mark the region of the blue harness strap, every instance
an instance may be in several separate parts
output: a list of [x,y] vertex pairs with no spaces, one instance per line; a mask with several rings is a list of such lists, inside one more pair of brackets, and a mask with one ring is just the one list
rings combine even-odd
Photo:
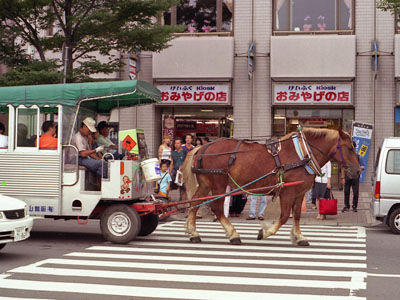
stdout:
[[[300,144],[299,140],[296,134],[295,133],[292,137],[293,143],[295,147],[296,152],[300,160],[304,160],[305,157],[301,147]],[[308,165],[305,165],[305,168],[310,175],[314,175],[315,173],[313,169]]]

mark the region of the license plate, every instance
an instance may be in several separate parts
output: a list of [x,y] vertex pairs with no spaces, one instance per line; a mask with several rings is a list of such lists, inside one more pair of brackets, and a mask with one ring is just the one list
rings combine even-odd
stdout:
[[27,228],[23,227],[19,227],[14,230],[14,241],[20,241],[28,238],[29,236],[29,231],[25,230]]

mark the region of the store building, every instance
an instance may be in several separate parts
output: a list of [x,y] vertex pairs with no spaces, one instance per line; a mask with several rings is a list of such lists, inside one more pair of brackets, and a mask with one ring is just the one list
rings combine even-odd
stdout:
[[[350,129],[353,121],[371,124],[374,128],[365,181],[360,188],[370,191],[370,180],[376,148],[383,138],[400,134],[400,40],[393,16],[376,8],[374,0],[273,0],[268,1],[240,0],[231,1],[216,0],[207,11],[202,0],[188,0],[166,15],[165,22],[173,24],[186,24],[187,32],[176,36],[169,48],[159,53],[142,53],[138,78],[152,82],[162,91],[163,104],[122,111],[121,128],[144,127],[153,154],[160,143],[162,134],[166,132],[179,136],[187,132],[200,136],[209,136],[213,138],[232,135],[238,138],[262,138],[273,135],[281,136],[294,130],[298,124],[313,127]],[[199,14],[207,15],[211,21],[205,23],[206,17],[200,20],[185,14],[196,9]],[[255,70],[251,72],[249,64],[255,66]],[[249,51],[252,41],[256,47]]]

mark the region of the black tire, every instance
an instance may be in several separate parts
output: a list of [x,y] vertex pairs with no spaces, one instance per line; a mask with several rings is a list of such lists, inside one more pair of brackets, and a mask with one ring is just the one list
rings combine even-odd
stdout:
[[120,244],[124,244],[128,243],[136,238],[141,229],[141,220],[138,214],[134,208],[124,204],[116,204],[112,205],[105,210],[101,216],[100,223],[100,228],[103,235],[105,239],[113,243]]
[[389,218],[389,226],[392,232],[396,234],[400,234],[400,208],[396,208],[391,214]]
[[138,235],[141,236],[146,236],[150,234],[156,229],[158,225],[159,219],[158,215],[156,215],[152,213],[151,213],[141,217],[141,229]]
[[4,248],[6,245],[6,243],[2,244],[0,244],[0,250]]

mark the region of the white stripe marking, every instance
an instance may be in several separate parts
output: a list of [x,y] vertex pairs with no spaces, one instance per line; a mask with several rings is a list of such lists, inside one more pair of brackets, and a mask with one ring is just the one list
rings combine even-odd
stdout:
[[[246,257],[280,258],[307,259],[318,260],[318,259],[335,260],[350,260],[365,261],[367,256],[358,256],[336,255],[329,254],[325,255],[317,254],[304,254],[282,253],[251,252],[237,251],[220,251],[189,249],[160,249],[148,248],[140,247],[142,248],[122,247],[98,246],[93,246],[84,250],[95,251],[113,251],[128,252],[151,253],[168,254],[177,255],[181,254],[198,255],[230,256],[239,257],[248,256]],[[237,248],[238,250],[241,248]]]
[[[297,300],[319,300],[323,297],[324,300],[343,300],[344,296],[331,296],[309,295],[289,294],[267,293],[246,292],[209,290],[181,289],[133,286],[107,285],[90,284],[63,282],[36,281],[22,280],[9,280],[5,279],[0,281],[0,288],[4,288],[24,290],[59,292],[69,292],[87,294],[94,294],[118,296],[143,297],[164,298],[189,299],[214,299],[218,300],[223,299],[237,300],[250,299],[269,300],[274,299]],[[365,297],[351,297],[350,300],[365,300]]]
[[243,259],[230,259],[224,258],[188,257],[166,256],[148,255],[120,254],[98,253],[74,252],[72,253],[65,254],[65,256],[82,257],[100,258],[123,259],[134,259],[143,260],[145,259],[153,261],[170,261],[188,263],[186,262],[217,263],[247,264],[268,265],[300,266],[313,267],[326,267],[349,268],[365,268],[367,267],[366,263],[350,263],[303,261],[272,260]]
[[330,254],[335,253],[356,254],[361,255],[366,254],[366,250],[358,249],[327,249],[323,248],[319,249],[312,247],[299,247],[295,246],[289,247],[273,247],[265,245],[258,246],[256,245],[241,245],[238,247],[234,247],[227,244],[223,245],[219,244],[209,244],[201,243],[197,244],[187,243],[176,243],[160,242],[156,242],[141,240],[136,240],[129,245],[136,246],[146,246],[163,247],[186,248],[203,248],[226,249],[230,248],[233,250],[260,250],[264,251],[297,252],[313,252],[311,253],[317,252],[328,253]]
[[[357,236],[360,232],[359,228],[356,228],[352,230],[343,230],[332,228],[306,228],[301,227],[302,234],[303,233],[314,232],[331,234],[332,233],[351,235]],[[220,229],[222,228],[220,224],[214,225],[214,226],[210,224],[201,224],[197,223],[195,228],[208,229]],[[244,231],[257,230],[261,228],[260,224],[257,225],[259,226],[246,226],[248,227],[240,226],[234,226],[237,231],[241,231],[242,232]],[[170,224],[166,223],[168,224],[163,224],[165,229],[166,228],[183,228],[184,224]],[[292,228],[281,228],[280,227],[279,232],[290,232]]]
[[[137,241],[153,240],[166,241],[185,241],[189,243],[188,237],[166,236],[168,235],[158,236],[154,233],[146,238],[142,237],[129,243],[130,245],[135,245]],[[330,247],[353,248],[366,248],[366,244],[356,243],[358,244],[346,243],[340,243],[318,242],[313,242],[311,248],[318,247]],[[252,244],[269,246],[272,245],[291,245],[291,243],[287,241],[281,241],[273,240],[270,238],[263,240],[256,240],[255,238],[251,240],[245,239],[241,239],[243,244],[248,244],[252,245]],[[208,238],[204,241],[209,242],[222,242],[227,244],[225,245],[229,245],[229,241],[225,238]],[[298,249],[300,247],[294,246],[294,249]]]
[[126,262],[110,261],[61,259],[47,259],[40,262],[40,265],[48,264],[63,265],[76,265],[89,267],[90,266],[107,267],[130,268],[139,269],[137,268],[146,269],[164,270],[197,271],[241,273],[267,274],[276,275],[291,275],[314,276],[343,277],[351,278],[356,274],[366,277],[366,272],[350,271],[333,271],[317,270],[303,269],[261,268],[241,267],[237,266],[233,267],[200,265],[190,265],[186,264],[182,265],[171,264],[158,262],[159,263]]
[[[308,238],[306,235],[308,241],[323,241],[336,242],[340,241],[358,243],[365,243],[365,239],[359,239],[355,237],[351,238],[344,238],[322,237],[314,237]],[[208,237],[206,236],[215,237],[220,237],[226,234],[222,231],[210,232],[198,231],[201,237]],[[154,232],[157,235],[166,235],[177,234],[181,235],[185,232],[183,231],[174,231],[166,230],[162,229],[164,230],[158,230]],[[285,235],[275,235],[268,238],[269,239],[278,239],[280,240],[285,239],[289,239],[289,234]],[[255,233],[251,235],[249,234],[240,234],[241,237],[246,238],[256,238],[257,234],[257,232],[253,232]]]
[[106,278],[132,280],[138,280],[178,282],[217,284],[267,286],[294,287],[320,288],[335,289],[366,289],[366,282],[335,281],[284,279],[268,278],[240,277],[218,276],[212,276],[181,274],[168,274],[136,272],[108,271],[81,269],[52,268],[25,266],[12,269],[9,272],[30,274],[60,276],[73,276],[97,278]]
[[[326,232],[324,235],[324,232],[312,232],[304,233],[303,231],[304,235],[317,237],[322,236],[329,236],[329,239],[335,239],[339,240],[339,238],[347,240],[352,239],[360,240],[362,238],[358,238],[357,233],[349,233],[351,234],[343,233],[338,233]],[[197,228],[196,226],[196,231],[200,233],[219,233],[223,234],[226,232],[221,228]],[[160,228],[162,229],[157,229],[156,233],[165,232],[171,232],[171,228],[176,232],[179,232],[179,227],[166,227]],[[235,229],[240,235],[251,234],[258,234],[258,231],[260,228],[257,230],[245,230]],[[279,231],[273,236],[288,236],[289,232],[283,232]],[[181,231],[183,231],[183,227]]]
[[387,274],[371,273],[366,274],[369,276],[377,277],[381,277],[396,278],[400,278],[400,275],[398,274]]

